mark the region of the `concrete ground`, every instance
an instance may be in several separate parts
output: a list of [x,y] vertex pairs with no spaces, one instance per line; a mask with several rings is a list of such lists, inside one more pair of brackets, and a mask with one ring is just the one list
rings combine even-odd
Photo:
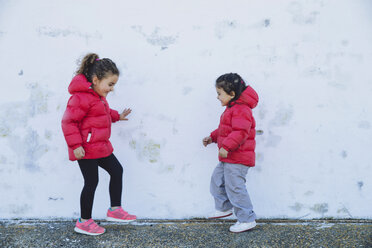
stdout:
[[372,220],[311,220],[307,221],[291,220],[258,220],[258,226],[250,231],[237,234],[228,232],[229,226],[233,224],[234,220],[215,220],[194,219],[190,220],[139,220],[134,223],[126,225],[103,221],[99,221],[101,225],[106,228],[106,233],[99,236],[88,236],[73,232],[74,221],[70,220],[0,220],[0,248],[11,247],[97,247],[286,247],[372,247]]

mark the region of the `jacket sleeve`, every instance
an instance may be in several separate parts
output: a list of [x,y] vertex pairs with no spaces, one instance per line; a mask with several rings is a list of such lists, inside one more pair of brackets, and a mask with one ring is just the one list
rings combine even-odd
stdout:
[[232,151],[236,150],[239,146],[247,140],[252,124],[252,113],[250,108],[237,108],[233,111],[232,116],[231,124],[232,126],[232,130],[230,134],[223,140],[222,147],[226,149],[228,151]]
[[113,123],[118,121],[119,119],[120,121],[120,113],[119,115],[118,111],[111,109],[110,108],[110,112],[111,118]]
[[63,116],[62,123],[62,128],[67,145],[74,150],[82,145],[82,139],[79,127],[81,121],[86,115],[89,109],[89,104],[82,101],[78,95],[72,95],[67,104],[67,107]]
[[217,143],[218,133],[218,127],[217,129],[213,131],[210,135],[211,139],[212,137],[212,142]]

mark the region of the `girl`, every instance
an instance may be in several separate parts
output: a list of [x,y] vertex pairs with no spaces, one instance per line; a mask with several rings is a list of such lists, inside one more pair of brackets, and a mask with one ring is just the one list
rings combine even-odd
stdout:
[[113,153],[113,148],[109,140],[111,132],[111,123],[121,120],[128,120],[126,117],[131,113],[131,109],[125,109],[120,115],[117,111],[110,109],[106,97],[113,89],[118,80],[119,72],[114,62],[107,58],[99,59],[97,54],[92,53],[86,55],[83,59],[80,66],[70,84],[68,88],[70,94],[72,94],[67,104],[67,107],[62,120],[62,129],[68,146],[69,158],[72,161],[77,160],[84,179],[84,186],[82,190],[80,200],[81,218],[77,220],[75,230],[76,232],[90,235],[98,235],[104,233],[105,229],[97,225],[91,217],[95,191],[98,183],[98,166],[109,172],[110,177],[109,192],[110,193],[111,207],[107,212],[107,220],[111,221],[128,222],[136,220],[136,216],[129,214],[121,208],[122,178],[123,168]]
[[234,225],[230,227],[230,232],[242,232],[254,228],[256,224],[255,220],[256,218],[251,201],[246,188],[246,175],[249,168],[255,166],[255,120],[252,114],[252,109],[258,104],[258,95],[251,87],[246,85],[242,78],[237,73],[230,73],[220,76],[216,81],[217,99],[220,100],[222,106],[227,106],[221,117],[219,127],[202,140],[205,147],[213,142],[218,144],[219,152],[219,162],[212,175],[210,187],[210,191],[214,198],[216,211],[210,218],[220,218],[232,215],[232,208],[238,220]]

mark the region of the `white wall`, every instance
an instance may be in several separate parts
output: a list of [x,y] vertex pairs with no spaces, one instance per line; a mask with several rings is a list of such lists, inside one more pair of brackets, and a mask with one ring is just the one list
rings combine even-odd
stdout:
[[[60,122],[69,96],[67,88],[77,66],[76,61],[88,52],[97,52],[100,56],[114,59],[122,73],[114,93],[107,97],[111,107],[120,110],[126,107],[134,109],[129,122],[121,122],[113,125],[112,141],[116,155],[125,167],[123,198],[123,207],[143,218],[180,218],[201,217],[213,210],[214,204],[209,192],[209,178],[217,162],[217,149],[215,145],[204,148],[200,140],[216,127],[223,110],[216,98],[214,82],[219,75],[228,72],[239,72],[260,95],[260,103],[254,111],[258,129],[264,131],[263,135],[257,136],[257,166],[249,171],[247,186],[259,218],[372,218],[372,109],[372,45],[372,2],[367,0],[249,1],[173,1],[169,0],[153,1],[84,1],[0,0],[0,63],[2,95],[0,101],[0,218],[46,218],[50,217],[75,218],[79,216],[79,199],[83,180],[76,162],[68,162],[67,149],[60,127]],[[103,218],[109,203],[107,174],[101,171],[100,180],[95,199],[93,218]]]

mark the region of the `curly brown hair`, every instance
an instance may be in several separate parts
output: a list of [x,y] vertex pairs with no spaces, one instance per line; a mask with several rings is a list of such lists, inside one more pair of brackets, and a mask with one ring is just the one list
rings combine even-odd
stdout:
[[118,77],[120,73],[116,65],[112,60],[107,58],[99,59],[98,55],[94,53],[90,53],[86,55],[85,55],[81,62],[76,74],[81,74],[85,75],[85,76],[89,82],[92,82],[93,76],[97,76],[97,78],[101,80],[101,79],[106,77],[110,75],[118,75]]

